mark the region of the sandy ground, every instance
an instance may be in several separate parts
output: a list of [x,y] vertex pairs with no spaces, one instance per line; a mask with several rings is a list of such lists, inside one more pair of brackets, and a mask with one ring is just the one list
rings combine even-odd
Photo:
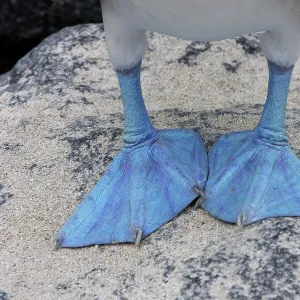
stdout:
[[[116,77],[107,57],[103,29],[99,24],[68,28],[47,39],[17,64],[11,72],[0,77],[0,288],[0,299],[191,299],[273,299],[279,295],[295,297],[299,287],[298,251],[293,243],[299,230],[299,222],[294,219],[275,220],[258,223],[243,230],[215,219],[200,209],[196,211],[190,206],[175,219],[144,240],[139,248],[129,245],[96,246],[73,250],[65,249],[54,251],[52,242],[54,235],[70,215],[84,194],[93,186],[122,145],[122,109]],[[211,146],[217,136],[226,132],[253,128],[257,123],[266,97],[267,81],[267,67],[265,59],[261,54],[255,36],[242,40],[230,40],[208,43],[193,43],[155,34],[149,34],[150,49],[143,63],[142,83],[146,104],[155,125],[160,128],[189,127],[199,129],[207,146]],[[299,110],[300,67],[298,63],[295,69],[289,97],[287,126],[291,145],[296,153],[300,152],[299,123],[297,117]],[[278,266],[273,262],[284,258],[283,264]],[[276,232],[281,237],[275,240]]]

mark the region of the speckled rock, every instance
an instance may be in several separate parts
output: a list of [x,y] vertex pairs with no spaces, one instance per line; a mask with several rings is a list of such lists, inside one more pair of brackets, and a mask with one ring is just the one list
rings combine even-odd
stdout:
[[[107,56],[102,25],[83,25],[64,29],[45,40],[27,55],[8,73],[0,77],[0,266],[1,270],[0,285],[4,296],[13,299],[143,299],[300,299],[300,252],[298,242],[300,231],[300,218],[284,218],[267,220],[242,229],[216,220],[203,211],[189,207],[173,220],[144,240],[139,248],[129,245],[99,246],[73,250],[67,249],[54,251],[52,247],[53,236],[77,205],[82,197],[95,183],[119,150],[122,143],[123,123],[122,107],[116,77]],[[265,100],[267,85],[267,64],[261,53],[256,35],[218,42],[187,42],[149,32],[150,50],[144,59],[142,77],[144,95],[153,123],[160,128],[198,128],[208,149],[220,134],[253,128],[257,123]],[[299,89],[300,70],[297,64],[291,86],[287,116],[287,128],[292,149],[300,156]]]

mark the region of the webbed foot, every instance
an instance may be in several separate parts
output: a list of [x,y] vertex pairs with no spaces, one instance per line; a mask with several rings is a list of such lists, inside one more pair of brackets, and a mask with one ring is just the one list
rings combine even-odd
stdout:
[[271,131],[257,127],[254,131],[237,132],[220,137],[214,145],[209,153],[209,178],[205,187],[205,201],[202,206],[212,215],[227,222],[236,223],[241,226],[247,225],[263,219],[282,216],[300,216],[300,162],[288,145],[285,135],[277,134]]
[[57,235],[57,243],[59,247],[77,247],[95,244],[104,244],[130,242],[139,244],[142,239],[176,216],[198,196],[197,190],[193,189],[196,185],[199,190],[203,190],[207,175],[207,155],[205,147],[198,132],[193,130],[177,130],[154,130],[152,135],[137,145],[126,147],[126,143],[101,179],[85,198],[67,222],[61,229]]

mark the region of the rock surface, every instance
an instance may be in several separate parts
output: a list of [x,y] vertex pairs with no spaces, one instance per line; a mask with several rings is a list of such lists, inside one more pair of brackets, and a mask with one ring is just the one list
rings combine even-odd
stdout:
[[[298,238],[300,231],[300,218],[283,218],[263,221],[243,229],[218,221],[201,210],[194,211],[191,207],[143,241],[140,248],[128,245],[99,246],[73,250],[67,249],[54,251],[52,247],[53,236],[74,209],[84,194],[93,186],[120,148],[123,128],[122,108],[116,77],[107,56],[102,25],[84,25],[64,29],[48,38],[26,56],[8,73],[0,77],[0,270],[0,299],[192,299],[300,299],[300,252]],[[267,65],[255,36],[210,43],[188,42],[150,33],[149,37],[150,49],[143,63],[142,82],[147,106],[154,124],[160,128],[188,127],[200,130],[208,149],[220,134],[232,131],[251,129],[257,124],[265,99],[267,84]],[[296,154],[300,155],[299,90],[300,68],[296,66],[290,93],[287,120],[288,131],[291,145]]]

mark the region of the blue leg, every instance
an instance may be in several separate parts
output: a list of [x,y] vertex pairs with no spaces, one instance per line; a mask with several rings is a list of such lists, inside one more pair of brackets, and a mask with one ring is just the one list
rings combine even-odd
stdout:
[[141,63],[134,68],[125,72],[117,71],[124,108],[125,122],[124,143],[122,149],[96,186],[90,191],[71,217],[57,234],[57,247],[78,247],[96,244],[104,244],[130,242],[139,243],[142,238],[148,235],[173,218],[202,193],[207,176],[208,166],[206,150],[199,133],[193,130],[157,130],[153,128],[148,117],[141,91],[140,80],[140,73]]
[[212,148],[209,154],[209,176],[205,188],[205,199],[203,206],[210,214],[225,221],[235,223],[244,226],[266,218],[285,216],[300,216],[300,162],[288,145],[285,129],[285,116],[288,91],[293,68],[283,68],[269,62],[269,86],[266,104],[259,125],[252,131],[239,132],[225,135],[219,138]]

